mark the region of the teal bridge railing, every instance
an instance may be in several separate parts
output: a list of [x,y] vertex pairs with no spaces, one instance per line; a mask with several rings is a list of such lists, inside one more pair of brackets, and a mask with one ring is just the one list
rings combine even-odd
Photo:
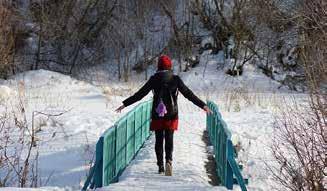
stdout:
[[[149,129],[150,125],[152,104],[152,100],[150,100],[140,104],[121,118],[111,127],[105,131],[96,144],[95,161],[93,166],[82,189],[83,191],[89,188],[93,189],[105,186],[118,181],[119,177],[126,167],[135,156],[144,143],[150,135]],[[209,100],[207,106],[213,111],[213,114],[207,116],[207,130],[212,144],[214,148],[215,160],[217,168],[216,170],[217,174],[221,181],[222,185],[232,190],[235,178],[243,191],[246,191],[245,181],[242,176],[240,169],[235,159],[235,154],[233,145],[231,139],[231,134],[222,118],[217,105]]]
[[231,133],[228,128],[220,113],[217,105],[213,101],[208,101],[207,104],[213,113],[213,114],[207,116],[207,125],[206,127],[209,135],[210,141],[214,148],[214,152],[216,165],[216,172],[220,180],[222,185],[229,189],[233,189],[233,184],[237,182],[240,186],[242,191],[246,191],[247,189],[245,185],[246,181],[242,178],[241,170],[238,164],[235,159],[236,153],[233,144],[231,140]]
[[119,177],[125,168],[134,157],[150,135],[150,130],[149,132],[152,104],[152,100],[149,100],[140,104],[117,121],[114,125],[104,132],[96,144],[95,161],[93,166],[82,189],[82,190],[86,190],[88,187],[92,189],[107,186],[112,183],[117,182]]

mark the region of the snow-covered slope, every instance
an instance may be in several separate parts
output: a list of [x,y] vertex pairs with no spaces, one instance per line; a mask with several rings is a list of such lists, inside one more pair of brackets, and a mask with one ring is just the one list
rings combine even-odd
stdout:
[[[36,135],[38,140],[37,144],[40,155],[39,158],[39,175],[44,185],[49,186],[70,187],[76,189],[80,189],[80,184],[85,178],[89,168],[88,163],[93,156],[94,147],[96,142],[103,131],[110,127],[121,115],[114,112],[113,108],[118,106],[121,102],[122,97],[111,95],[105,95],[101,88],[93,86],[85,82],[76,80],[68,76],[57,73],[44,70],[32,71],[21,74],[1,84],[16,92],[21,91],[18,86],[24,86],[22,91],[24,92],[28,122],[31,126],[32,120],[32,112],[42,112],[48,114],[52,114],[65,113],[57,117],[49,117],[42,115],[37,115],[34,120],[36,124],[35,126],[40,128]],[[18,100],[17,96],[13,96],[9,100],[0,107],[10,106]]]
[[200,63],[198,67],[194,68],[189,72],[180,74],[186,84],[190,85],[192,90],[197,91],[201,94],[206,95],[215,95],[220,93],[224,93],[235,89],[243,89],[248,92],[257,93],[282,93],[289,92],[286,87],[281,86],[281,84],[277,82],[272,80],[268,77],[263,74],[261,70],[250,64],[244,65],[244,70],[242,75],[237,77],[233,77],[225,74],[226,68],[224,68],[224,57],[223,52],[220,52],[216,55],[212,55],[210,51],[205,51],[200,58]]

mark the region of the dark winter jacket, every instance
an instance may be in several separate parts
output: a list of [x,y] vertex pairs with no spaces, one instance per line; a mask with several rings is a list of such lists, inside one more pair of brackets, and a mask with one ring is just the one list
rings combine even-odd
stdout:
[[[170,120],[178,118],[178,109],[177,100],[178,92],[181,92],[183,95],[185,97],[199,107],[202,108],[205,106],[205,103],[198,98],[183,82],[179,76],[174,75],[172,71],[160,71],[150,77],[150,78],[142,88],[132,96],[123,101],[125,107],[130,105],[140,100],[145,96],[152,90],[154,94],[153,100],[152,115],[152,119],[165,119]],[[159,117],[155,110],[160,101],[160,98],[164,100],[165,105],[167,108],[167,114],[163,117]],[[167,88],[164,88],[166,91],[169,90],[169,92],[162,92],[162,89],[165,84]]]

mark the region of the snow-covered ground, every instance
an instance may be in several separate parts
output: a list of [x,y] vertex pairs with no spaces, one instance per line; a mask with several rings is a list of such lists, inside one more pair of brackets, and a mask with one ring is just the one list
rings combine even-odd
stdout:
[[[116,120],[133,107],[129,107],[121,114],[114,113],[114,109],[120,105],[122,100],[133,93],[143,82],[144,75],[139,76],[130,83],[119,83],[114,81],[103,86],[95,85],[53,72],[42,70],[23,73],[7,81],[1,81],[0,85],[5,86],[14,92],[18,91],[19,82],[23,81],[27,104],[28,121],[31,122],[31,112],[38,111],[54,114],[64,112],[61,116],[49,118],[38,116],[37,120],[42,130],[37,133],[39,154],[39,171],[41,179],[46,183],[42,186],[50,186],[37,190],[79,190],[86,177],[89,167],[88,161],[93,157],[95,144],[101,133],[111,126]],[[226,76],[221,70],[217,70],[217,63],[223,63],[222,54],[210,55],[207,51],[201,58],[199,66],[186,73],[180,74],[186,84],[199,95],[203,100],[210,99],[218,103],[224,118],[232,132],[233,136],[241,142],[243,149],[240,153],[239,161],[245,166],[244,174],[249,180],[249,190],[272,190],[274,183],[266,169],[265,162],[272,160],[269,150],[270,139],[273,131],[274,116],[282,104],[293,97],[301,101],[305,100],[305,95],[293,94],[276,82],[272,81],[258,70],[250,66],[246,66],[243,75],[239,77]],[[127,168],[121,177],[120,182],[101,190],[226,190],[221,187],[210,187],[209,179],[204,166],[207,159],[207,148],[202,138],[205,127],[205,114],[190,103],[180,95],[179,103],[180,111],[180,122],[179,129],[175,135],[174,162],[174,177],[161,176],[156,174],[157,170],[153,145],[154,141],[153,137],[149,140],[136,158]],[[14,188],[6,188],[1,190],[21,190]],[[6,102],[15,101],[14,97]],[[239,189],[236,185],[235,190]],[[149,99],[149,96],[143,100]]]

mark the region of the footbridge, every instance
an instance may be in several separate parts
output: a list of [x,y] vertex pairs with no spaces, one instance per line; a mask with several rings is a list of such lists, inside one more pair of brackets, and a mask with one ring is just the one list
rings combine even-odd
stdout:
[[[154,138],[149,130],[151,117],[152,101],[150,100],[140,104],[118,120],[115,124],[104,132],[96,144],[95,160],[82,190],[92,189],[107,190],[198,190],[232,190],[235,183],[243,191],[247,190],[245,181],[242,176],[241,167],[236,160],[236,153],[231,140],[231,133],[222,117],[217,105],[211,101],[207,101],[207,104],[213,113],[209,115],[202,115],[198,112],[194,112],[194,106],[183,104],[179,118],[180,124],[179,130],[175,133],[174,146],[173,176],[167,177],[163,175],[157,174],[157,169],[154,148]],[[203,140],[203,131],[207,132],[214,154],[215,169],[214,171],[219,180],[219,186],[213,186],[209,183],[204,160],[207,159],[207,147]]]

